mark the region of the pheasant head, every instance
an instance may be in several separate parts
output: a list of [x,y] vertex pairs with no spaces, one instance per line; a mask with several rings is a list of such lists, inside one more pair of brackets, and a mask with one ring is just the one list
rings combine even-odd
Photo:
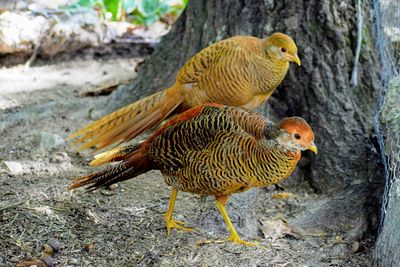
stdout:
[[285,131],[286,135],[282,140],[286,147],[293,150],[310,150],[316,154],[317,154],[318,150],[314,142],[314,134],[311,128],[307,122],[303,119],[299,117],[290,117],[282,120],[278,125],[280,129]]
[[266,53],[271,57],[282,62],[282,63],[293,62],[298,63],[296,64],[301,65],[301,62],[297,54],[298,50],[296,45],[292,38],[285,34],[277,32],[268,37],[264,41],[265,46],[266,50]]

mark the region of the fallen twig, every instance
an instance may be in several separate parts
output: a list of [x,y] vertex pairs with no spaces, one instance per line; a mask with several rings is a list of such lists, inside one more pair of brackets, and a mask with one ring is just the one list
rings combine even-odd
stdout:
[[27,201],[21,201],[19,202],[10,204],[10,205],[3,206],[3,204],[0,204],[0,211],[5,210],[7,209],[16,207],[21,205],[22,204],[23,204]]

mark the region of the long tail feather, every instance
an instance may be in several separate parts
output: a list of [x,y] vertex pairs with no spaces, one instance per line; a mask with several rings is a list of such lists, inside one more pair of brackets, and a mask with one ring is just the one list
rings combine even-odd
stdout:
[[[101,187],[105,187],[115,183],[130,179],[135,177],[150,170],[151,168],[150,160],[146,154],[144,155],[140,153],[140,146],[136,146],[136,149],[127,154],[123,155],[126,157],[124,161],[114,166],[107,168],[104,170],[85,176],[77,178],[73,181],[72,185],[68,188],[69,190],[77,188],[88,185],[87,189],[94,190]],[[134,148],[130,146],[132,150]]]
[[71,135],[67,139],[79,138],[73,142],[74,144],[83,143],[77,150],[82,150],[91,147],[96,147],[97,150],[113,144],[117,145],[123,142],[129,141],[144,132],[154,127],[160,123],[176,109],[183,101],[183,96],[178,93],[173,93],[175,86],[171,88],[149,96],[116,111],[92,123]]

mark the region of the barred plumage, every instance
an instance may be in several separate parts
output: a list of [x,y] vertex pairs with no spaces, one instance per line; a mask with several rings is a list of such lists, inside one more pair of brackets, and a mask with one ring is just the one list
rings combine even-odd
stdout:
[[297,47],[290,37],[281,33],[276,33],[264,39],[248,36],[236,36],[217,42],[204,49],[187,61],[177,74],[175,84],[169,88],[138,101],[112,113],[96,121],[73,134],[68,139],[77,138],[73,143],[83,143],[78,149],[83,149],[94,146],[98,149],[111,145],[127,141],[156,126],[163,120],[172,113],[180,112],[199,105],[212,102],[249,109],[254,109],[261,104],[270,96],[286,75],[289,65],[289,60],[301,64],[297,54]]
[[229,239],[237,243],[252,245],[240,239],[230,222],[224,206],[230,194],[244,191],[252,187],[261,186],[266,186],[277,183],[286,178],[292,173],[301,155],[301,150],[310,149],[315,152],[314,135],[310,127],[303,119],[295,117],[287,118],[276,124],[270,122],[261,116],[238,108],[225,106],[217,104],[206,104],[189,110],[172,119],[145,141],[141,144],[113,150],[99,155],[95,160],[98,164],[122,160],[122,162],[101,172],[76,179],[70,189],[87,185],[91,188],[96,188],[132,178],[151,169],[161,170],[167,184],[173,187],[170,206],[165,216],[168,234],[171,228],[178,228],[188,230],[172,218],[173,207],[178,190],[204,195],[214,195],[217,201],[217,205],[227,223],[231,235]]

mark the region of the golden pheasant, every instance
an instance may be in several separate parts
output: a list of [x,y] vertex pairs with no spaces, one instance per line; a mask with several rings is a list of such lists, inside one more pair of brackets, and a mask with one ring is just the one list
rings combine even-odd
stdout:
[[217,42],[204,49],[187,61],[177,74],[175,83],[169,88],[149,96],[120,109],[90,124],[68,137],[68,139],[78,138],[74,143],[83,143],[78,149],[83,149],[95,146],[100,149],[112,144],[117,144],[127,141],[156,126],[171,114],[178,113],[199,105],[212,102],[232,106],[240,107],[252,110],[259,106],[270,96],[286,75],[289,67],[289,61],[293,61],[300,65],[296,44],[289,36],[281,33],[275,33],[264,39],[248,36],[237,36]]
[[177,116],[169,121],[145,141],[139,144],[118,148],[99,154],[91,165],[98,165],[109,162],[117,161],[121,162],[100,172],[75,179],[70,189],[90,185],[87,189],[94,189],[133,178],[152,169],[160,170],[165,178],[165,182],[172,187],[172,192],[169,207],[165,215],[166,228],[169,236],[171,228],[190,230],[180,222],[173,219],[173,210],[178,190],[203,195],[213,195],[216,199],[216,204],[224,219],[230,232],[229,240],[239,244],[251,245],[255,244],[240,239],[225,209],[230,194],[244,191],[257,186],[267,186],[281,181],[291,174],[301,156],[301,151],[308,149],[317,152],[312,129],[303,119],[296,117],[287,118],[276,124],[269,122],[262,116],[238,108],[225,106],[217,104],[208,104],[193,108]]

